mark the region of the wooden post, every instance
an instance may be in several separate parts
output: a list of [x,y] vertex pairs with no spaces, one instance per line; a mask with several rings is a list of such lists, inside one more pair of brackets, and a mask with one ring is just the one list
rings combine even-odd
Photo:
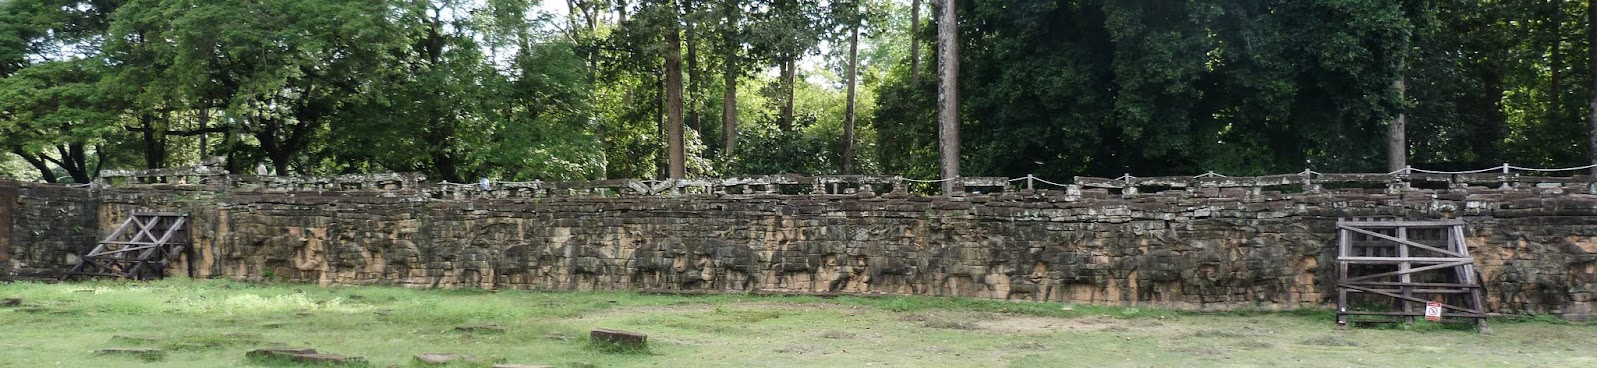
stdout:
[[[1412,289],[1407,285],[1412,283],[1412,276],[1410,272],[1411,267],[1411,263],[1406,261],[1398,264],[1398,271],[1399,283],[1403,285],[1399,287],[1403,295],[1408,297],[1412,297]],[[1404,320],[1406,326],[1414,324],[1414,317],[1406,314],[1413,313],[1413,304],[1408,300],[1399,300],[1402,304],[1402,311],[1405,313]],[[1406,259],[1410,258],[1410,247],[1405,243],[1396,243],[1397,249],[1397,256],[1402,259]],[[1405,227],[1398,227],[1394,229],[1394,236],[1399,239],[1407,239],[1407,232]]]
[[[1349,231],[1342,228],[1341,224],[1342,220],[1338,220],[1338,283],[1342,279],[1348,277],[1348,263],[1340,260],[1351,255],[1350,246]],[[1337,319],[1336,323],[1338,328],[1344,329],[1348,327],[1348,303],[1347,299],[1348,293],[1347,289],[1339,286],[1337,289],[1338,292]]]

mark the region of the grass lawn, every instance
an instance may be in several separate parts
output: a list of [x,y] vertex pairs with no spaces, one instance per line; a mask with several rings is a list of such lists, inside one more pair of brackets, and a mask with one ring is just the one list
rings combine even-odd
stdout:
[[[457,290],[417,290],[382,287],[320,287],[308,285],[265,285],[213,280],[170,280],[146,283],[0,284],[0,298],[21,298],[19,306],[0,306],[0,367],[154,367],[293,366],[289,363],[245,359],[245,352],[266,346],[308,347],[335,354],[364,357],[373,367],[415,366],[414,354],[434,352],[467,353],[483,360],[457,366],[488,366],[491,362],[553,365],[560,367],[810,367],[1062,367],[1280,366],[1319,367],[1597,367],[1597,325],[1546,321],[1494,321],[1491,336],[1422,323],[1411,329],[1335,329],[1330,312],[1195,314],[1165,310],[921,297],[837,298],[742,296],[670,296],[615,292],[548,292]],[[586,332],[601,327],[647,333],[651,348],[642,352],[616,352],[591,346]],[[93,354],[95,350],[119,347],[162,348],[163,358]],[[503,332],[460,332],[455,326],[494,323]]]

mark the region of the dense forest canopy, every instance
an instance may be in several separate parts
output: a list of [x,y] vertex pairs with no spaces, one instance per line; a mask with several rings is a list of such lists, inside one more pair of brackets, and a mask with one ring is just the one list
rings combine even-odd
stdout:
[[938,177],[938,13],[950,1],[957,16],[959,141],[962,176],[1191,175],[1211,171],[1236,175],[1302,171],[1386,172],[1390,162],[1439,169],[1487,167],[1506,162],[1528,166],[1576,166],[1589,163],[1592,69],[1591,1],[1500,0],[545,0],[328,0],[264,1],[127,0],[0,0],[0,176],[55,182],[88,182],[101,170],[178,167],[219,156],[234,173],[264,165],[280,175],[415,171],[448,181],[728,176],[732,175],[874,173],[926,178]]

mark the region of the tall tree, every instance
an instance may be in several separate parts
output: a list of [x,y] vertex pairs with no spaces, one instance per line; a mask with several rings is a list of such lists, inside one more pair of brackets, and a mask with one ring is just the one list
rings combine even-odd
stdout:
[[116,113],[106,106],[97,86],[102,75],[102,69],[92,58],[67,61],[52,61],[34,64],[0,80],[0,142],[10,152],[17,155],[37,170],[46,182],[58,182],[56,168],[61,169],[72,182],[88,184],[97,174],[105,137],[116,129]]
[[723,64],[722,135],[723,140],[721,150],[722,157],[731,157],[736,147],[739,126],[737,101],[738,97],[738,82],[742,72],[740,65],[740,50],[742,46],[742,38],[740,34],[741,9],[738,1],[722,1],[721,8],[722,12],[721,37],[723,52]]
[[940,80],[939,99],[939,142],[942,166],[942,191],[944,195],[952,195],[955,187],[954,182],[960,175],[959,102],[958,76],[959,70],[959,44],[958,21],[956,10],[958,6],[957,0],[942,0],[940,7],[940,14],[938,23]]
[[856,105],[856,94],[859,59],[858,54],[860,29],[863,23],[857,0],[848,1],[849,10],[849,49],[847,73],[846,100],[841,171],[846,176],[854,173],[854,160]]
[[770,0],[759,8],[763,10],[757,15],[758,20],[751,24],[751,40],[754,45],[753,53],[762,59],[772,61],[778,69],[775,94],[777,109],[777,126],[779,131],[789,132],[794,130],[796,121],[794,96],[797,90],[799,69],[798,60],[817,46],[821,33],[827,26],[826,19],[817,15],[821,7],[817,0]]
[[312,156],[334,117],[341,109],[369,96],[365,92],[375,83],[378,74],[392,69],[394,58],[411,46],[410,30],[399,26],[388,16],[394,5],[384,1],[329,2],[220,2],[195,5],[181,2],[149,1],[131,3],[119,11],[112,42],[153,40],[143,47],[157,50],[154,65],[190,79],[219,84],[215,98],[228,108],[230,130],[253,138],[247,142],[234,133],[226,136],[231,168],[239,170],[253,160],[265,158],[281,173],[289,173],[291,167],[302,173],[312,172],[320,158]]
[[36,170],[44,181],[55,182],[64,177],[78,183],[86,183],[93,179],[104,162],[108,142],[118,131],[117,97],[104,88],[105,75],[111,70],[101,50],[100,40],[104,39],[112,14],[121,3],[113,1],[37,0],[33,1],[0,1],[0,148],[21,158]]
[[[1588,100],[1588,156],[1590,164],[1597,165],[1597,0],[1587,0],[1587,15],[1588,25],[1587,29],[1588,53],[1588,75],[1589,79]],[[1592,173],[1597,176],[1597,167],[1593,167]]]
[[910,57],[909,55],[910,66],[911,84],[919,84],[920,68],[920,42],[919,34],[920,16],[921,0],[911,0],[910,43]]
[[[1399,110],[1389,126],[1387,147],[1388,155],[1388,172],[1395,172],[1404,169],[1407,165],[1407,143],[1405,135],[1406,131],[1406,112]],[[1400,56],[1399,63],[1399,76],[1392,84],[1400,99],[1405,95],[1406,86],[1402,69],[1405,63]]]
[[669,138],[669,170],[669,178],[674,179],[684,179],[686,163],[685,158],[683,130],[683,94],[681,42],[680,36],[681,32],[673,0],[666,7],[671,14],[666,26],[664,46],[665,50],[664,68],[667,99],[666,103],[667,117],[666,121]]

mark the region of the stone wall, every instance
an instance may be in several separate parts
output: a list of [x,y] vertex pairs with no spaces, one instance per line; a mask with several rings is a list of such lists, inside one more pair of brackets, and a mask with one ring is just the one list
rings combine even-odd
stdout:
[[11,234],[13,225],[12,210],[20,207],[18,195],[18,186],[16,182],[0,179],[0,275],[6,275],[11,268]]
[[0,179],[0,222],[0,279],[39,279],[54,278],[67,268],[76,263],[78,254],[99,240],[101,228],[94,214],[98,209],[98,202],[94,192],[88,188],[14,182]]
[[[422,189],[278,190],[219,189],[202,185],[138,185],[82,189],[26,185],[19,188],[20,204],[10,211],[18,230],[12,234],[13,275],[36,275],[70,266],[72,249],[82,250],[137,209],[189,212],[197,251],[196,276],[321,283],[564,290],[639,289],[916,294],[1199,309],[1286,308],[1324,305],[1332,301],[1334,221],[1340,217],[1463,218],[1471,224],[1467,242],[1487,283],[1488,308],[1501,313],[1547,313],[1582,319],[1592,313],[1597,285],[1597,197],[1552,188],[1399,190],[1354,188],[1301,193],[1220,189],[1173,190],[1154,193],[1114,193],[1103,188],[1068,191],[1015,191],[948,198],[862,191],[852,194],[735,194],[503,196],[487,191],[441,195]],[[186,265],[176,264],[172,274],[184,274]]]

